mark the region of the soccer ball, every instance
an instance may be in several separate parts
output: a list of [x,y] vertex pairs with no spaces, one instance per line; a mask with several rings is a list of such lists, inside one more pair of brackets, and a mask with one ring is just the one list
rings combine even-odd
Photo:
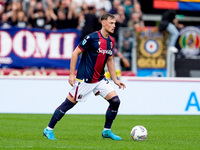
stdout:
[[131,136],[133,140],[141,140],[139,141],[144,140],[147,138],[147,133],[148,135],[147,130],[144,126],[138,125],[134,127],[133,127],[131,131]]

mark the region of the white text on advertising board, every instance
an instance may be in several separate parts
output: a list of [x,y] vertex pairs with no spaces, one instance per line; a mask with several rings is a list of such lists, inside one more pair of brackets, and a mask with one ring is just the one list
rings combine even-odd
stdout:
[[[74,33],[52,33],[47,36],[49,37],[46,37],[45,33],[39,32],[31,32],[27,30],[21,30],[15,34],[12,38],[9,32],[4,31],[0,31],[0,43],[1,41],[0,48],[0,57],[6,57],[12,52],[13,52],[19,57],[24,58],[28,58],[32,57],[37,58],[43,58],[47,57],[50,59],[70,59],[73,51],[74,49],[73,44],[74,46],[75,39],[77,35]],[[61,49],[60,45],[61,41],[63,41],[62,52],[61,52],[60,48]]]

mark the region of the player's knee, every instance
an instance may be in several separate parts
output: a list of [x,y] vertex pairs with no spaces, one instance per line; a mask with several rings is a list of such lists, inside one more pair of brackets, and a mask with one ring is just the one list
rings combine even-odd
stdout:
[[67,98],[66,99],[59,107],[61,111],[61,112],[66,113],[66,111],[67,111],[73,107],[74,107],[76,103],[75,103],[71,101]]
[[118,110],[120,104],[120,100],[118,96],[114,96],[114,97],[107,101],[110,103],[110,107],[114,110]]
[[67,99],[55,110],[54,115],[54,117],[59,121],[64,115],[68,110],[75,106],[75,103],[71,102],[71,101]]
[[67,97],[68,100],[75,104],[78,102],[69,94]]

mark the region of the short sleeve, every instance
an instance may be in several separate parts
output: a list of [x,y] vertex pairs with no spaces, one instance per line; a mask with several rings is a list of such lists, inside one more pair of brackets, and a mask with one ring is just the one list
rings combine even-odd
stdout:
[[78,46],[79,46],[79,47],[82,51],[86,51],[86,50],[90,49],[90,48],[92,45],[92,39],[90,35],[86,35],[88,36],[85,36],[83,40],[80,42]]

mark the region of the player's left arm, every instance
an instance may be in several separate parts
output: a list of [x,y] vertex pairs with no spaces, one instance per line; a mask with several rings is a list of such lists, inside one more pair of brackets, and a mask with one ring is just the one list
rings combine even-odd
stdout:
[[119,89],[124,88],[122,89],[126,88],[125,84],[117,79],[117,77],[115,71],[114,65],[113,56],[110,56],[107,61],[107,64],[108,70],[110,74],[112,79],[117,86],[118,84]]

